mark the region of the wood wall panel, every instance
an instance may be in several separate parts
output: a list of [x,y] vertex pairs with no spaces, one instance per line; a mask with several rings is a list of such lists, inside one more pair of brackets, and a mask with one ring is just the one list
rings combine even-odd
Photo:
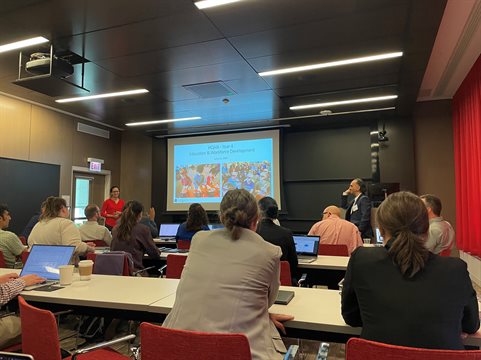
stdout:
[[4,96],[0,95],[0,157],[4,157],[25,160],[29,160],[30,132],[30,123],[31,105],[27,103]]

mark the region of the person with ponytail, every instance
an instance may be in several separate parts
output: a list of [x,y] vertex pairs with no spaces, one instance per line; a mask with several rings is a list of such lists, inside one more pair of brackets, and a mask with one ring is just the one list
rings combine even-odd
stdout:
[[461,337],[463,333],[475,333],[480,326],[476,294],[472,286],[466,263],[459,258],[443,257],[430,253],[425,247],[429,223],[426,207],[419,197],[409,192],[398,192],[389,196],[377,210],[377,221],[385,246],[377,248],[360,247],[352,253],[345,276],[342,292],[342,316],[348,325],[363,327],[361,337],[369,340],[396,345],[435,349],[464,349]]
[[280,283],[279,281],[281,249],[263,240],[255,231],[258,218],[258,207],[254,196],[244,189],[229,190],[224,196],[220,205],[220,220],[226,228],[209,231],[199,231],[194,235],[187,260],[178,286],[174,306],[162,325],[169,328],[209,332],[234,333],[242,333],[247,336],[251,349],[252,359],[283,359],[282,352],[287,351],[275,326],[282,328],[280,321],[291,320],[291,316],[276,314],[269,314],[268,309],[275,301]]
[[153,240],[149,228],[139,222],[142,217],[143,205],[137,201],[129,201],[124,205],[118,224],[112,229],[112,234],[111,251],[123,251],[131,253],[134,265],[133,271],[137,271],[144,268],[143,263],[144,253],[147,253],[153,260],[160,260],[160,253]]

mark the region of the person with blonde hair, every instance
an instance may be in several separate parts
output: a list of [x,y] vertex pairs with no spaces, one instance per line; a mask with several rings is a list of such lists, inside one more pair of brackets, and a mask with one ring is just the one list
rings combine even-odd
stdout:
[[420,197],[408,192],[399,192],[390,195],[379,207],[377,213],[377,222],[386,246],[377,248],[368,248],[360,247],[352,253],[347,269],[342,292],[342,315],[347,324],[354,326],[362,326],[361,338],[396,345],[424,348],[457,350],[464,348],[461,338],[462,332],[475,333],[480,326],[477,299],[464,261],[458,258],[442,257],[429,252],[425,247],[429,225],[427,210]]
[[224,196],[220,205],[220,220],[226,228],[209,231],[200,231],[194,235],[189,254],[177,289],[175,303],[162,326],[169,328],[209,332],[242,333],[246,335],[250,344],[252,359],[282,359],[282,354],[286,349],[275,326],[283,327],[279,321],[290,320],[290,316],[269,315],[268,309],[275,301],[279,286],[279,259],[281,255],[281,249],[263,240],[255,231],[258,218],[258,207],[254,196],[244,189],[229,190]]
[[75,252],[76,255],[83,255],[88,252],[93,252],[95,249],[95,244],[90,242],[82,242],[79,230],[69,218],[69,211],[65,199],[51,196],[46,199],[45,204],[45,211],[40,217],[39,221],[32,230],[28,239],[28,243],[30,247],[35,244],[54,245],[72,245],[76,247]]

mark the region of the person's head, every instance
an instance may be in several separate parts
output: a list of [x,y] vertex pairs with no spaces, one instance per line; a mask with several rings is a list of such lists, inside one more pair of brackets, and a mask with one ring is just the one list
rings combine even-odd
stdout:
[[350,184],[349,189],[354,196],[356,196],[362,193],[365,193],[366,191],[366,186],[363,180],[359,178],[355,178],[357,179],[353,179]]
[[123,209],[118,225],[118,235],[119,239],[125,241],[129,239],[133,228],[141,219],[144,208],[142,204],[137,201],[133,200],[128,202],[124,205]]
[[0,204],[0,229],[3,229],[8,228],[10,220],[11,220],[10,212],[8,206],[5,204]]
[[66,203],[66,200],[60,197],[51,196],[46,199],[45,204],[45,212],[41,215],[41,219],[46,220],[52,219],[58,217],[69,218],[69,210]]
[[393,238],[393,242],[388,251],[393,260],[399,267],[402,274],[407,277],[412,277],[418,272],[422,270],[427,259],[428,251],[425,247],[426,236],[429,228],[429,221],[426,207],[419,197],[409,192],[402,191],[390,195],[381,204],[377,211],[376,217],[379,228],[385,242]]
[[186,224],[186,229],[189,231],[195,231],[200,230],[204,226],[208,226],[208,218],[207,214],[205,210],[201,205],[197,203],[192,203],[189,207],[187,219]]
[[84,213],[86,217],[89,221],[97,221],[100,215],[100,211],[99,207],[95,204],[90,204],[84,209]]
[[326,207],[323,212],[322,214],[323,214],[322,220],[325,220],[333,216],[336,217],[340,217],[340,210],[337,206],[333,205],[329,205],[331,206]]
[[424,203],[427,209],[429,218],[433,218],[438,217],[441,215],[442,208],[442,204],[440,199],[436,196],[431,194],[421,195],[420,197]]
[[273,198],[266,196],[259,200],[258,204],[263,218],[276,219],[278,218],[278,207],[277,202]]
[[110,197],[114,199],[115,199],[119,198],[120,194],[120,188],[117,186],[112,186],[110,189]]
[[239,239],[241,230],[243,228],[255,230],[258,217],[258,205],[253,195],[244,189],[237,189],[233,190],[229,190],[224,196],[220,205],[220,219],[225,228],[229,230],[231,234],[231,238],[235,240]]

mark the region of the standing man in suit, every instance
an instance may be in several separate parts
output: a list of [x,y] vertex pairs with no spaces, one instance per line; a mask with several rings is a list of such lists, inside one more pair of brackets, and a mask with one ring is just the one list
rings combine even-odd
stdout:
[[[346,209],[345,219],[357,226],[362,238],[373,238],[373,233],[370,222],[371,220],[371,200],[364,194],[366,190],[366,186],[362,179],[358,178],[352,180],[348,189],[342,193],[341,207]],[[350,195],[354,196],[354,200],[348,203],[348,196]]]

